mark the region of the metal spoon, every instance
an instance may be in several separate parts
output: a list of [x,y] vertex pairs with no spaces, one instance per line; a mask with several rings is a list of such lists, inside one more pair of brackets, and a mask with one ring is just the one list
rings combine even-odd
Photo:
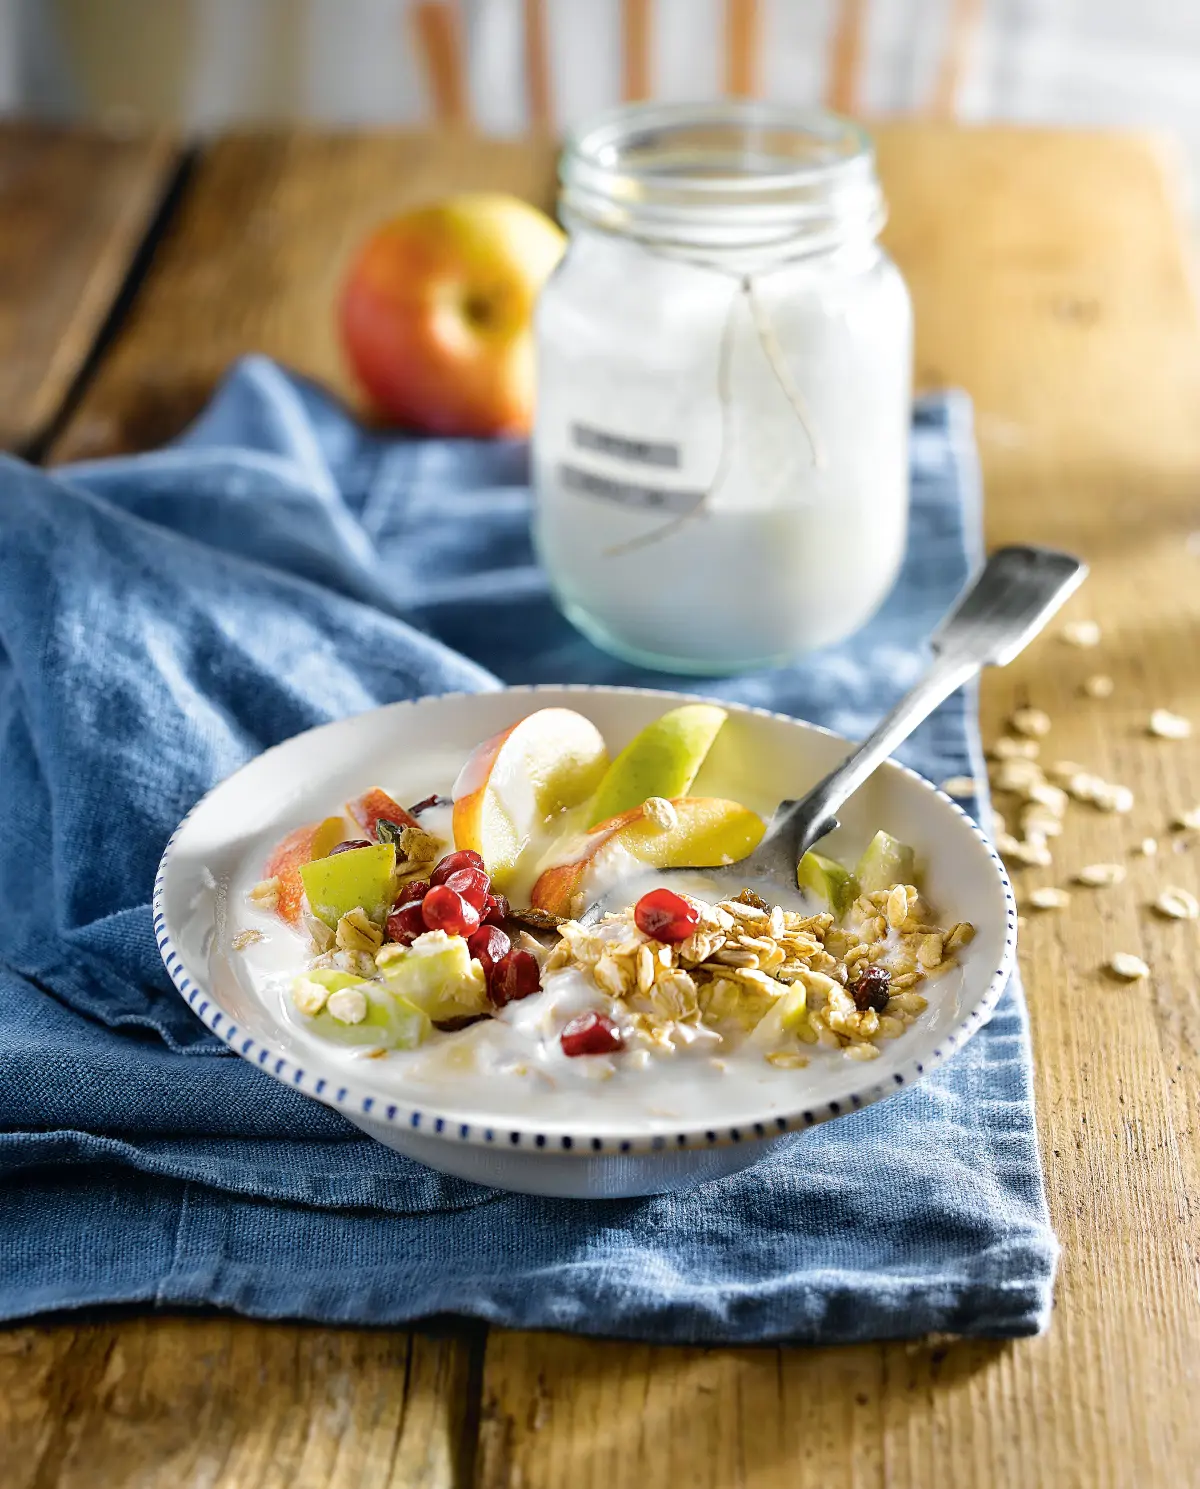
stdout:
[[[988,665],[1006,665],[1020,653],[1087,576],[1087,566],[1070,554],[1029,546],[1003,547],[992,555],[930,638],[935,659],[926,674],[844,761],[800,799],[780,802],[756,851],[736,864],[702,870],[722,888],[734,894],[749,882],[772,878],[795,889],[797,865],[804,852],[838,826],[836,811],[943,700]],[[587,925],[603,914],[603,901],[596,901],[580,919]],[[696,868],[661,870],[664,879]]]

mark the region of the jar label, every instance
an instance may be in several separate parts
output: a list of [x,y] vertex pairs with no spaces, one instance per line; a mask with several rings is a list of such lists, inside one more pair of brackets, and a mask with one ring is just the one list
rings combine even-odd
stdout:
[[559,481],[564,488],[588,496],[638,510],[675,514],[688,514],[703,502],[706,493],[694,490],[672,490],[636,482],[619,480],[563,461],[558,468]]
[[680,446],[675,443],[633,439],[580,423],[572,423],[571,437],[575,447],[614,458],[664,469],[679,469],[681,462]]

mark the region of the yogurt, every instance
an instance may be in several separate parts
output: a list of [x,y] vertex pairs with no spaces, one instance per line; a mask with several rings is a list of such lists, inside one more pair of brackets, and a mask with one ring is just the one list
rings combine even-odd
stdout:
[[[745,1032],[679,1024],[651,1047],[630,1044],[621,1054],[567,1058],[558,1038],[566,1022],[586,1011],[613,1013],[614,1005],[589,974],[573,966],[547,975],[542,992],[503,1008],[497,1015],[452,1033],[441,1032],[414,1050],[392,1050],[363,1064],[363,1052],[336,1047],[311,1035],[292,1005],[289,988],[312,954],[305,938],[253,906],[247,894],[260,874],[266,846],[258,845],[231,888],[229,935],[251,928],[263,936],[237,953],[237,974],[324,1064],[340,1067],[416,1104],[461,1113],[463,1120],[502,1122],[506,1116],[555,1122],[585,1121],[601,1131],[605,1122],[637,1120],[650,1129],[707,1120],[735,1123],[748,1113],[794,1110],[798,1099],[820,1101],[823,1088],[845,1078],[842,1051],[813,1044],[802,1047],[808,1065],[779,1068],[766,1061],[763,1047],[748,1041]],[[584,889],[589,899],[604,893],[615,908],[628,905],[662,880],[623,855],[601,856]],[[433,756],[428,762],[410,761],[386,787],[401,802],[450,791],[455,767]],[[961,976],[952,973],[923,988],[931,1003],[925,1019],[936,1026],[954,1010]],[[702,870],[670,878],[672,888],[712,901],[719,895]],[[450,839],[450,811],[437,807],[421,815],[424,828]],[[796,892],[783,896],[787,908],[814,912]],[[763,885],[773,903],[779,898],[776,887]]]

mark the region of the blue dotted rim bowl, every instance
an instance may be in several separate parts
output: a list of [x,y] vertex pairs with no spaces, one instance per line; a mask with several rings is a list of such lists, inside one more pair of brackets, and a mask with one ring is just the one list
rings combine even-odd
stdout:
[[[698,695],[643,689],[575,685],[514,688],[495,693],[441,695],[392,705],[309,730],[264,752],[211,790],[181,822],[164,849],[156,877],[152,902],[154,933],[169,976],[193,1012],[230,1049],[277,1080],[349,1115],[463,1143],[566,1153],[629,1155],[675,1149],[696,1149],[775,1137],[849,1114],[918,1081],[951,1056],[989,1019],[1013,971],[1018,916],[1010,881],[990,841],[960,805],[918,773],[892,760],[875,777],[914,782],[926,796],[931,814],[949,814],[969,831],[994,874],[992,885],[1003,905],[1003,926],[996,926],[989,968],[975,967],[964,979],[963,1007],[930,1048],[906,1058],[902,1047],[914,1031],[887,1043],[887,1071],[875,1073],[877,1063],[846,1062],[847,1087],[834,1098],[728,1125],[690,1125],[676,1132],[606,1129],[602,1134],[580,1129],[579,1124],[545,1123],[508,1117],[486,1122],[388,1097],[330,1062],[323,1065],[320,1048],[313,1048],[302,1062],[238,1022],[212,991],[209,972],[196,952],[194,929],[181,934],[168,909],[172,903],[194,904],[204,876],[191,865],[180,871],[179,850],[195,820],[250,772],[269,772],[273,781],[295,773],[298,746],[337,760],[357,731],[374,724],[373,738],[397,751],[406,723],[424,711],[462,709],[482,715],[475,743],[539,707],[569,706],[595,717],[597,703],[640,706],[625,732],[630,737],[647,719]],[[737,704],[723,704],[735,718],[768,720],[827,743],[825,752],[831,764],[850,746],[841,736],[782,714]],[[314,790],[307,811],[293,793],[274,833],[279,837],[298,822],[326,815],[331,797]],[[622,744],[597,717],[614,752]],[[802,1096],[804,1071],[796,1072]],[[977,761],[977,778],[982,780],[982,761]]]

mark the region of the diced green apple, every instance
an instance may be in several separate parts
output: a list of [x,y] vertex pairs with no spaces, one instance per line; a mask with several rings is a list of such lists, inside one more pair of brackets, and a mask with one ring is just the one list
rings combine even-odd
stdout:
[[[432,1024],[426,1013],[406,998],[352,974],[319,967],[299,975],[293,981],[292,998],[307,1027],[323,1038],[335,1043],[356,1046],[370,1045],[404,1049],[416,1047],[432,1034]],[[339,1018],[329,1006],[346,990],[362,994],[365,1005],[351,1003]],[[363,1016],[351,1019],[344,1015],[361,1012]]]
[[803,984],[795,984],[787,992],[780,996],[754,1027],[747,1039],[747,1044],[756,1047],[770,1048],[780,1043],[789,1035],[804,1035],[809,1029],[806,1004],[806,990]]
[[854,874],[862,893],[867,894],[887,889],[896,884],[914,884],[916,876],[916,856],[913,849],[880,829],[875,835],[860,858]]
[[809,849],[802,857],[797,869],[797,883],[800,890],[810,892],[826,905],[834,915],[841,916],[859,894],[859,885],[854,874],[838,861]]
[[334,930],[339,920],[351,910],[361,907],[371,919],[381,923],[386,917],[395,893],[395,846],[389,842],[356,849],[311,861],[299,868],[311,912]]
[[486,980],[482,964],[472,958],[464,939],[435,930],[418,937],[410,946],[390,951],[381,966],[388,988],[425,1012],[431,1020],[444,1021],[479,1014],[488,1011]]

